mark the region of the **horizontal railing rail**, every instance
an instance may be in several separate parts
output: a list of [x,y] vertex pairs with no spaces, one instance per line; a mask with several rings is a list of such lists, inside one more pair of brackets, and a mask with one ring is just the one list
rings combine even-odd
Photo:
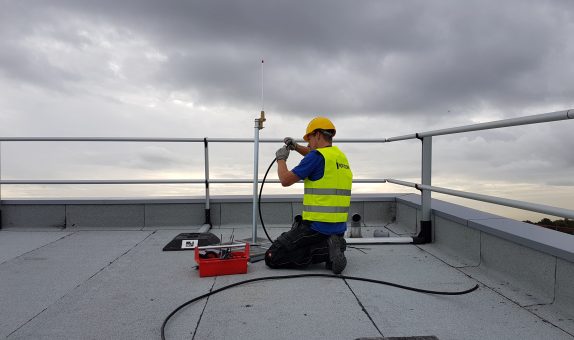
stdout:
[[521,209],[531,211],[547,214],[554,216],[559,216],[567,218],[574,219],[574,210],[572,210],[556,207],[540,204],[521,201],[474,193],[450,189],[435,186],[431,186],[415,183],[391,179],[387,179],[387,182],[399,185],[411,187],[421,190],[429,190],[433,192],[475,200]]
[[386,138],[386,142],[391,142],[403,140],[436,136],[469,132],[505,127],[509,127],[532,124],[572,119],[574,118],[574,110],[564,110],[559,111],[528,116],[475,124],[443,129],[422,132],[411,134],[388,138]]
[[[416,133],[387,138],[355,139],[341,138],[337,139],[337,143],[386,143],[414,139],[422,140],[422,151],[421,184],[394,179],[355,179],[353,183],[390,183],[414,188],[421,191],[422,221],[430,221],[430,204],[431,192],[434,192],[502,205],[567,218],[574,218],[573,210],[473,193],[438,187],[431,185],[432,151],[432,137],[483,130],[574,119],[574,110],[564,110],[554,112],[462,126]],[[213,179],[209,177],[209,158],[208,143],[215,143],[281,143],[283,139],[274,138],[268,139],[259,139],[257,133],[255,138],[167,138],[133,137],[0,137],[0,143],[5,142],[130,142],[203,143],[205,148],[205,175],[203,179],[157,179],[135,180],[33,180],[15,179],[5,180],[0,177],[0,184],[11,185],[29,185],[38,184],[47,185],[72,184],[76,185],[89,184],[204,184],[206,188],[206,209],[209,210],[209,184],[233,184],[261,182],[255,170],[253,179]],[[258,149],[256,148],[254,165],[258,164]],[[279,183],[278,179],[269,179],[268,183]],[[0,203],[1,201],[1,186],[0,188]]]
[[[0,180],[0,184],[19,185],[29,185],[33,184],[38,185],[70,185],[74,184],[81,185],[96,185],[105,184],[109,185],[124,184],[205,184],[206,182],[212,184],[253,184],[253,179],[211,179],[207,180],[199,179],[150,179],[148,180]],[[354,179],[352,183],[385,183],[387,179]],[[264,183],[280,183],[279,179],[266,179]],[[262,183],[263,179],[259,179],[258,182]],[[299,183],[303,183],[301,180]]]

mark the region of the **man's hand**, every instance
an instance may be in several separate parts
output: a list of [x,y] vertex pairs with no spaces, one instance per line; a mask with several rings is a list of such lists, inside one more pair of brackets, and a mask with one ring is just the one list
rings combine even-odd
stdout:
[[286,146],[284,146],[282,147],[276,151],[276,158],[278,161],[281,160],[287,160],[288,157],[290,152],[289,148]]
[[284,140],[284,144],[291,150],[297,150],[298,143],[294,141],[295,140],[291,137],[285,137]]

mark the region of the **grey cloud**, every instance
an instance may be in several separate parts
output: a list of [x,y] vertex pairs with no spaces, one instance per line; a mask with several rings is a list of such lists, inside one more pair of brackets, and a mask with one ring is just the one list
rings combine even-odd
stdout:
[[464,6],[449,1],[429,2],[422,1],[392,2],[369,1],[358,3],[323,1],[293,3],[289,1],[260,2],[252,1],[210,2],[178,1],[136,1],[106,2],[56,1],[51,4],[51,20],[57,20],[59,9],[65,13],[72,12],[84,19],[102,21],[135,32],[150,40],[166,54],[168,60],[149,82],[160,81],[165,88],[191,91],[203,102],[249,107],[259,100],[259,59],[266,56],[265,92],[269,107],[279,112],[301,115],[321,111],[337,115],[378,115],[384,112],[407,115],[440,116],[456,109],[466,109],[485,104],[499,108],[519,108],[549,100],[566,102],[574,94],[572,88],[564,87],[562,91],[549,91],[554,77],[561,75],[548,73],[549,66],[557,62],[563,63],[563,72],[572,77],[573,69],[567,61],[574,57],[574,50],[560,50],[561,44],[572,39],[567,32],[573,6],[566,2],[550,7],[533,1],[516,3],[465,2]]
[[554,186],[574,186],[574,181],[570,180],[559,180],[555,181],[550,181],[546,182],[547,185]]
[[66,83],[75,82],[82,80],[81,76],[51,64],[40,55],[15,45],[7,43],[0,45],[4,52],[0,56],[0,73],[6,77],[21,83],[22,84],[29,84],[37,86],[41,86],[46,89],[65,91]]
[[[574,107],[574,37],[574,4],[570,1],[354,1],[134,1],[25,0],[4,2],[0,17],[0,77],[2,129],[5,135],[130,136],[252,137],[252,112],[259,109],[261,57],[265,58],[264,80],[265,106],[269,118],[267,129],[262,132],[267,139],[288,132],[299,138],[311,114],[326,114],[340,122],[340,137],[386,137],[466,124],[492,110],[490,117],[512,117]],[[523,130],[509,129],[434,138],[435,175],[492,181],[510,179],[518,181],[568,183],[574,164],[570,121],[550,129],[540,126]],[[102,152],[69,160],[107,169],[109,177],[129,175],[140,167],[144,176],[157,170],[180,169],[186,164],[201,170],[201,162],[180,157],[179,151],[129,149],[128,156],[115,154],[112,147],[92,146]],[[416,177],[420,175],[419,144],[411,150],[400,144],[369,149],[351,145],[358,174],[364,177]],[[230,148],[214,158],[213,167],[227,171],[219,176],[250,172],[249,159],[234,169],[226,166],[237,160],[238,152]],[[46,44],[60,46],[70,54],[64,55],[57,49],[46,49]]]

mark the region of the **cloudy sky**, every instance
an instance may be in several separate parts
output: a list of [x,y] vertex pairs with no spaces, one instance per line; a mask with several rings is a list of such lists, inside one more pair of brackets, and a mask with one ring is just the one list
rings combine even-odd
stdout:
[[[60,1],[0,0],[0,137],[253,137],[254,120],[263,106],[268,116],[260,138],[301,137],[308,121],[315,115],[326,115],[335,122],[338,138],[383,138],[429,130],[574,108],[574,1],[558,1],[348,1],[318,0],[308,1],[76,0]],[[433,185],[574,209],[574,183],[573,120],[439,137],[433,140]],[[135,179],[203,177],[203,148],[202,144],[132,143],[2,143],[1,179]],[[351,160],[356,178],[396,178],[420,183],[420,141],[407,141],[375,145],[341,144]],[[202,195],[201,185],[91,186],[2,186],[2,198],[61,196],[145,196]],[[249,144],[213,144],[210,157],[211,178],[252,178],[253,147]],[[521,219],[539,217],[516,209],[500,210],[491,205],[449,199]],[[355,192],[415,192],[392,184],[357,185]],[[212,186],[213,194],[251,194],[250,185]],[[262,144],[260,174],[265,170],[279,144]],[[269,184],[268,193],[301,192],[300,184],[288,190]],[[292,154],[287,164],[294,167],[301,157]]]

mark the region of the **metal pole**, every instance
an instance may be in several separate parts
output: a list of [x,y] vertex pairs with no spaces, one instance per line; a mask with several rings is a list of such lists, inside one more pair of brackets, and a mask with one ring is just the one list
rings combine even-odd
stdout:
[[[0,229],[2,229],[2,188],[1,183],[0,184]],[[0,182],[1,182],[2,178],[2,144],[0,140]]]
[[260,118],[255,119],[254,140],[254,164],[253,187],[253,198],[252,221],[252,244],[257,244],[257,218],[258,196],[258,169],[259,147],[259,130],[261,126]]
[[[432,137],[422,137],[422,163],[421,184],[426,185],[431,185],[432,167]],[[423,189],[421,196],[421,200],[422,212],[421,221],[431,221],[431,191]]]
[[205,162],[204,160],[205,172],[205,197],[206,195],[205,202],[205,224],[212,225],[210,211],[210,206],[209,171],[209,157],[208,142],[207,137],[204,140],[204,156]]
[[[420,230],[418,236],[414,238],[414,243],[430,243],[432,239],[431,204],[431,190],[421,189],[421,210]],[[431,181],[432,163],[432,137],[421,137],[417,135],[417,136],[422,142],[422,147],[421,184],[430,186]]]

